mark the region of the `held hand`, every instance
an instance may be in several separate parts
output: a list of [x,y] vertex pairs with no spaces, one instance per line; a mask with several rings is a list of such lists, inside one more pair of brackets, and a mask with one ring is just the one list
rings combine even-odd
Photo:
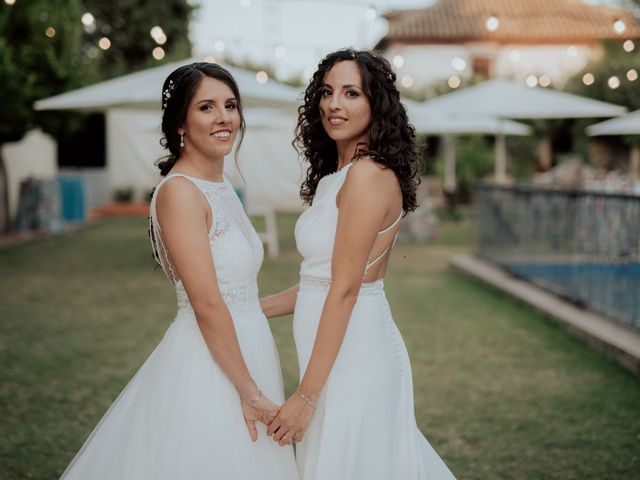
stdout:
[[301,397],[298,393],[294,393],[283,405],[275,419],[270,424],[267,433],[269,435],[282,446],[286,445],[290,445],[292,441],[299,442],[302,440],[315,412],[314,408]]
[[256,422],[259,421],[269,426],[279,412],[279,407],[267,398],[265,396],[261,396],[257,401],[251,403],[241,402],[244,419],[250,434],[252,441],[256,442],[258,433],[256,426]]

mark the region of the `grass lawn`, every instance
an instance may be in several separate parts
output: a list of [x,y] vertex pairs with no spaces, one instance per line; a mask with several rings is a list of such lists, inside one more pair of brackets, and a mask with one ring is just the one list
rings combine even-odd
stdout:
[[[474,234],[469,222],[444,225],[441,240],[430,244],[401,244],[396,247],[385,284],[395,317],[409,349],[413,367],[416,414],[420,428],[460,479],[562,479],[640,479],[640,381],[569,336],[549,320],[499,292],[447,270],[448,255],[470,251]],[[176,310],[173,289],[153,263],[144,219],[105,221],[73,234],[58,236],[0,250],[0,427],[0,479],[57,479],[106,409],[161,338]],[[279,216],[283,254],[276,260],[266,259],[260,278],[261,293],[269,294],[295,283],[300,259],[294,247],[292,235],[293,216]],[[281,357],[287,391],[295,389],[297,372],[290,317],[272,322]]]

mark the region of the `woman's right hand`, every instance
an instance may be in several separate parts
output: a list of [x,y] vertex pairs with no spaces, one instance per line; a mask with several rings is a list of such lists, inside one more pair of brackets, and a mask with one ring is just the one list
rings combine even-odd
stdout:
[[274,403],[263,395],[254,402],[248,403],[243,401],[241,402],[244,419],[250,434],[252,441],[256,442],[258,433],[256,426],[256,422],[259,421],[269,426],[279,412],[279,406]]

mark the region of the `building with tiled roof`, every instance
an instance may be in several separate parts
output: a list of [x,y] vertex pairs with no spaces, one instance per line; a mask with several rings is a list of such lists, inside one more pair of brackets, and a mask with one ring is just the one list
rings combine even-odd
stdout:
[[600,54],[600,40],[619,40],[622,44],[627,40],[626,48],[640,48],[640,20],[628,11],[602,5],[585,4],[580,0],[438,0],[433,6],[416,10],[392,11],[385,15],[389,23],[388,34],[380,40],[377,46],[396,66],[405,86],[416,86],[453,78],[451,84],[456,85],[460,79],[476,74],[485,77],[503,76],[532,81],[532,77],[543,84],[561,84],[572,75],[581,70],[593,56]]

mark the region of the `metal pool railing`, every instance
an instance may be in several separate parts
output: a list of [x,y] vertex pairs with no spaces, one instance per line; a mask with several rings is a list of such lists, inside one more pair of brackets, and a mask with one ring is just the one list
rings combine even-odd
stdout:
[[635,196],[584,191],[553,190],[521,185],[515,186],[501,186],[486,182],[476,184],[479,233],[479,255],[516,275],[628,326],[640,329],[640,196]]

